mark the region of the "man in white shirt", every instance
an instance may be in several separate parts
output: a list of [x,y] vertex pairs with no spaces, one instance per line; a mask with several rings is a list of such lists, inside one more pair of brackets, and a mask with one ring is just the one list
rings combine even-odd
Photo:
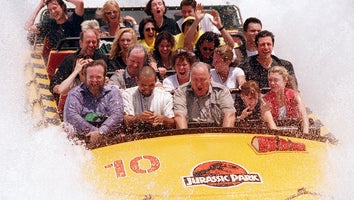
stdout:
[[155,70],[149,66],[143,66],[139,71],[137,77],[137,82],[138,86],[126,89],[123,93],[124,111],[125,112],[124,119],[127,127],[132,128],[143,128],[143,131],[148,131],[149,127],[153,129],[158,126],[163,126],[163,128],[173,128],[175,124],[174,122],[173,101],[172,95],[168,92],[161,88],[155,86],[156,81],[157,79]]

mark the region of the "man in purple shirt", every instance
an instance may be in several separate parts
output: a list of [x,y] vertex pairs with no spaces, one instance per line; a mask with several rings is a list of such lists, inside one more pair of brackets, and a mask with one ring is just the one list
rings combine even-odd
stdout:
[[85,138],[88,148],[99,147],[105,139],[113,134],[118,132],[123,120],[123,102],[122,97],[118,89],[115,86],[105,85],[105,78],[107,66],[104,60],[96,60],[87,64],[84,70],[85,81],[81,84],[70,91],[68,95],[64,109],[64,122],[69,124],[74,127],[75,134],[73,134],[79,138]]

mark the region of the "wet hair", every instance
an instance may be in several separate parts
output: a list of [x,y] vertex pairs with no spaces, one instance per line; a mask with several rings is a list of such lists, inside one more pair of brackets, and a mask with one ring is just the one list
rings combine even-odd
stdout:
[[247,32],[249,24],[252,23],[260,24],[262,28],[262,23],[259,19],[254,17],[251,17],[247,19],[246,20],[243,25],[243,31]]
[[180,4],[180,8],[182,8],[184,6],[191,6],[195,11],[197,3],[195,0],[182,0]]
[[273,47],[274,45],[275,39],[273,38],[275,38],[273,33],[269,31],[265,30],[264,30],[260,32],[256,35],[255,40],[256,45],[258,48],[258,44],[259,38],[267,37],[271,37],[273,43]]
[[116,58],[120,56],[122,50],[119,44],[119,41],[123,34],[127,32],[132,34],[132,44],[136,43],[137,39],[137,38],[136,34],[134,30],[130,28],[120,28],[116,33],[114,37],[116,38],[113,41],[113,43],[110,52],[110,59],[112,59]]
[[[144,11],[148,16],[152,16],[153,18],[152,10],[151,12],[152,8],[152,1],[154,0],[149,0],[144,9]],[[163,6],[165,7],[165,11],[164,14],[166,14],[167,10],[164,0],[162,0]]]
[[260,90],[259,85],[256,81],[250,80],[246,82],[241,86],[241,95],[248,96],[253,96],[251,97],[256,98],[258,94],[259,95],[261,91]]
[[200,47],[203,42],[205,41],[210,42],[214,42],[214,48],[215,48],[219,47],[220,43],[219,37],[216,33],[209,31],[208,31],[201,35],[196,44],[196,50],[195,52],[198,59],[199,57],[199,60],[202,56],[200,51]]
[[150,17],[142,19],[140,23],[139,24],[139,31],[140,39],[145,39],[144,33],[145,25],[148,23],[152,23],[155,29],[156,30],[157,30],[157,26],[154,20]]
[[172,60],[172,65],[175,66],[176,64],[177,59],[184,60],[185,60],[192,66],[196,60],[196,57],[194,53],[190,51],[188,51],[184,49],[178,49],[173,53]]
[[107,69],[107,65],[105,61],[102,59],[98,59],[100,60],[94,60],[88,63],[84,68],[84,74],[86,78],[87,73],[87,69],[91,67],[93,67],[99,65],[103,67],[104,69],[104,74],[102,75],[106,76]]
[[269,77],[270,73],[277,73],[282,76],[283,79],[286,83],[286,87],[296,90],[298,90],[297,89],[294,78],[290,75],[285,67],[281,66],[272,66],[268,71],[268,75]]
[[224,45],[220,46],[216,48],[215,47],[214,54],[218,54],[223,60],[224,62],[228,61],[232,61],[233,57],[233,53],[232,48],[227,45]]
[[102,14],[101,17],[102,15],[102,20],[107,23],[108,23],[108,18],[105,13],[109,7],[109,6],[113,6],[117,9],[118,13],[117,14],[120,22],[121,22],[120,13],[121,15],[121,10],[119,4],[114,0],[107,0],[104,4],[101,10]]
[[46,0],[45,3],[46,6],[48,6],[48,4],[54,1],[56,1],[61,8],[63,9],[66,14],[67,14],[67,7],[64,1],[62,0]]

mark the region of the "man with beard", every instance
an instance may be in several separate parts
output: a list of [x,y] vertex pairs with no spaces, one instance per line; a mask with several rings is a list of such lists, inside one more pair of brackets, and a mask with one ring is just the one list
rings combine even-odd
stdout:
[[220,84],[211,81],[211,76],[210,67],[208,64],[201,62],[197,62],[192,65],[191,74],[191,81],[177,88],[174,94],[174,108],[176,127],[179,128],[188,128],[188,122],[202,122],[211,123],[217,126],[229,127],[233,127],[235,122],[235,111],[234,102],[228,88]]
[[152,67],[148,66],[144,66],[138,71],[137,78],[137,82],[138,86],[127,89],[123,92],[124,110],[125,113],[124,118],[127,127],[131,130],[137,131],[144,132],[161,128],[173,128],[174,126],[173,100],[171,94],[163,89],[155,86],[156,80],[157,80],[156,71]]
[[109,137],[118,132],[123,120],[123,102],[122,97],[119,91],[115,86],[105,85],[105,77],[107,70],[107,66],[104,60],[96,60],[87,64],[84,70],[85,82],[76,87],[69,92],[64,109],[64,123],[70,125],[74,128],[74,132],[68,134],[72,136],[76,136],[81,139],[85,139],[89,148],[96,147],[102,145],[102,142]]
[[283,66],[287,69],[288,73],[292,76],[295,82],[294,84],[297,86],[297,82],[294,70],[291,62],[286,60],[280,59],[272,54],[274,46],[274,35],[270,32],[266,30],[260,32],[256,35],[255,42],[258,50],[258,54],[247,58],[244,63],[240,66],[244,71],[246,76],[246,80],[253,80],[258,83],[260,88],[268,88],[268,71],[271,67],[276,66]]
[[88,29],[84,30],[80,33],[80,41],[79,39],[80,48],[77,52],[73,54],[66,57],[58,67],[58,69],[51,79],[50,84],[50,91],[54,94],[61,94],[58,90],[59,85],[66,79],[67,79],[74,70],[77,64],[86,65],[84,64],[88,64],[84,61],[76,62],[78,56],[80,57],[89,58],[93,60],[103,59],[107,62],[107,56],[98,52],[97,48],[99,44],[99,40],[100,36],[97,30],[93,28]]

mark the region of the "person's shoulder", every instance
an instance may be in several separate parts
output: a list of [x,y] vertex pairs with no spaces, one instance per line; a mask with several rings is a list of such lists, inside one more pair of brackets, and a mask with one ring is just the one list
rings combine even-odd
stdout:
[[285,67],[290,66],[292,66],[292,63],[289,61],[285,59],[282,59],[274,55],[271,55],[273,60],[274,60],[279,64]]

